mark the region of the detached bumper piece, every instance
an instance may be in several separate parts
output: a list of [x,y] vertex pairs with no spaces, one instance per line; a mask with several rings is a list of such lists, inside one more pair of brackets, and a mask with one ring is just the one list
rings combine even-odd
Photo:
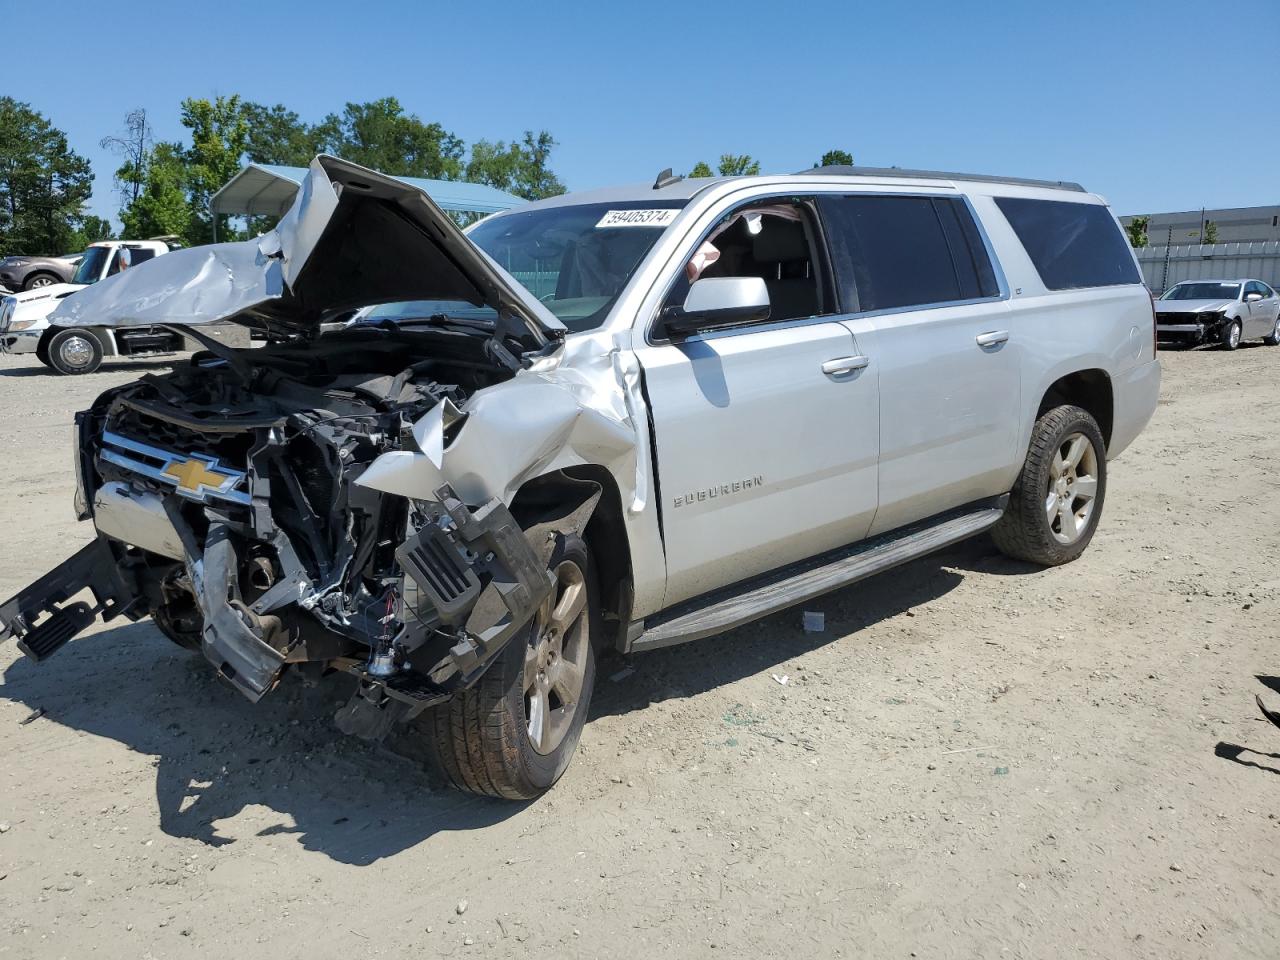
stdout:
[[[44,661],[98,618],[109,621],[121,614],[130,614],[141,598],[122,576],[117,558],[106,540],[99,538],[0,606],[0,641],[15,636],[19,648],[25,655],[38,662]],[[70,599],[86,588],[93,594],[94,605],[80,601],[69,603]]]

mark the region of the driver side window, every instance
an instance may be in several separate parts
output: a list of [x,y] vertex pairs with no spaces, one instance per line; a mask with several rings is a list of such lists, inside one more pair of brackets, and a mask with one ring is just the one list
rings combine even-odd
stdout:
[[781,202],[751,205],[731,212],[710,231],[683,266],[681,274],[666,298],[664,308],[684,304],[692,283],[699,279],[719,277],[757,277],[763,279],[769,294],[770,308],[769,322],[804,318],[830,312],[815,254],[813,222],[805,204]]

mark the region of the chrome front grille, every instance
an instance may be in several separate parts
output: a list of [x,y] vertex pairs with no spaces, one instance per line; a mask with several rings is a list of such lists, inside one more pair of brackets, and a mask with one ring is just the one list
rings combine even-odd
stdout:
[[103,434],[99,457],[105,462],[163,485],[172,486],[180,496],[203,503],[217,500],[244,505],[251,504],[246,472],[221,465],[218,458],[195,453],[176,453],[108,431]]

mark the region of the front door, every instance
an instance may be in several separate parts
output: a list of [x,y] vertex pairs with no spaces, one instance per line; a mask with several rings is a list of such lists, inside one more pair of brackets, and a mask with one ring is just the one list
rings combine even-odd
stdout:
[[769,289],[772,313],[765,324],[715,330],[677,342],[663,342],[660,332],[635,351],[642,366],[654,432],[656,473],[667,562],[666,606],[863,538],[876,510],[876,465],[879,421],[875,371],[862,366],[858,343],[848,328],[833,320],[833,300],[814,247],[814,225],[803,203],[761,207],[724,219],[701,245],[667,302],[682,302],[687,283],[699,276],[761,276]]

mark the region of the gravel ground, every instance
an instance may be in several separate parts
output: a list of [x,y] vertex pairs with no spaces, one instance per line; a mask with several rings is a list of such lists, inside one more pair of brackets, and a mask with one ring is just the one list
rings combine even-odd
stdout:
[[[1091,548],[1075,565],[1042,572],[1003,559],[984,538],[825,598],[826,634],[804,634],[796,610],[698,644],[607,663],[576,761],[552,794],[526,805],[481,801],[439,788],[406,760],[339,735],[329,718],[347,691],[341,682],[311,690],[292,680],[254,707],[144,623],[98,628],[37,669],[7,643],[0,654],[0,957],[653,956],[709,956],[1271,958],[1280,955],[1277,862],[1280,732],[1257,719],[1255,691],[1280,706],[1276,615],[1280,605],[1280,440],[1280,350],[1249,346],[1236,352],[1166,353],[1163,399],[1151,427],[1113,467],[1104,518]],[[70,415],[100,390],[162,365],[118,362],[82,379],[55,378],[34,364],[0,357],[1,595],[8,595],[73,551],[91,532],[71,517]]]

